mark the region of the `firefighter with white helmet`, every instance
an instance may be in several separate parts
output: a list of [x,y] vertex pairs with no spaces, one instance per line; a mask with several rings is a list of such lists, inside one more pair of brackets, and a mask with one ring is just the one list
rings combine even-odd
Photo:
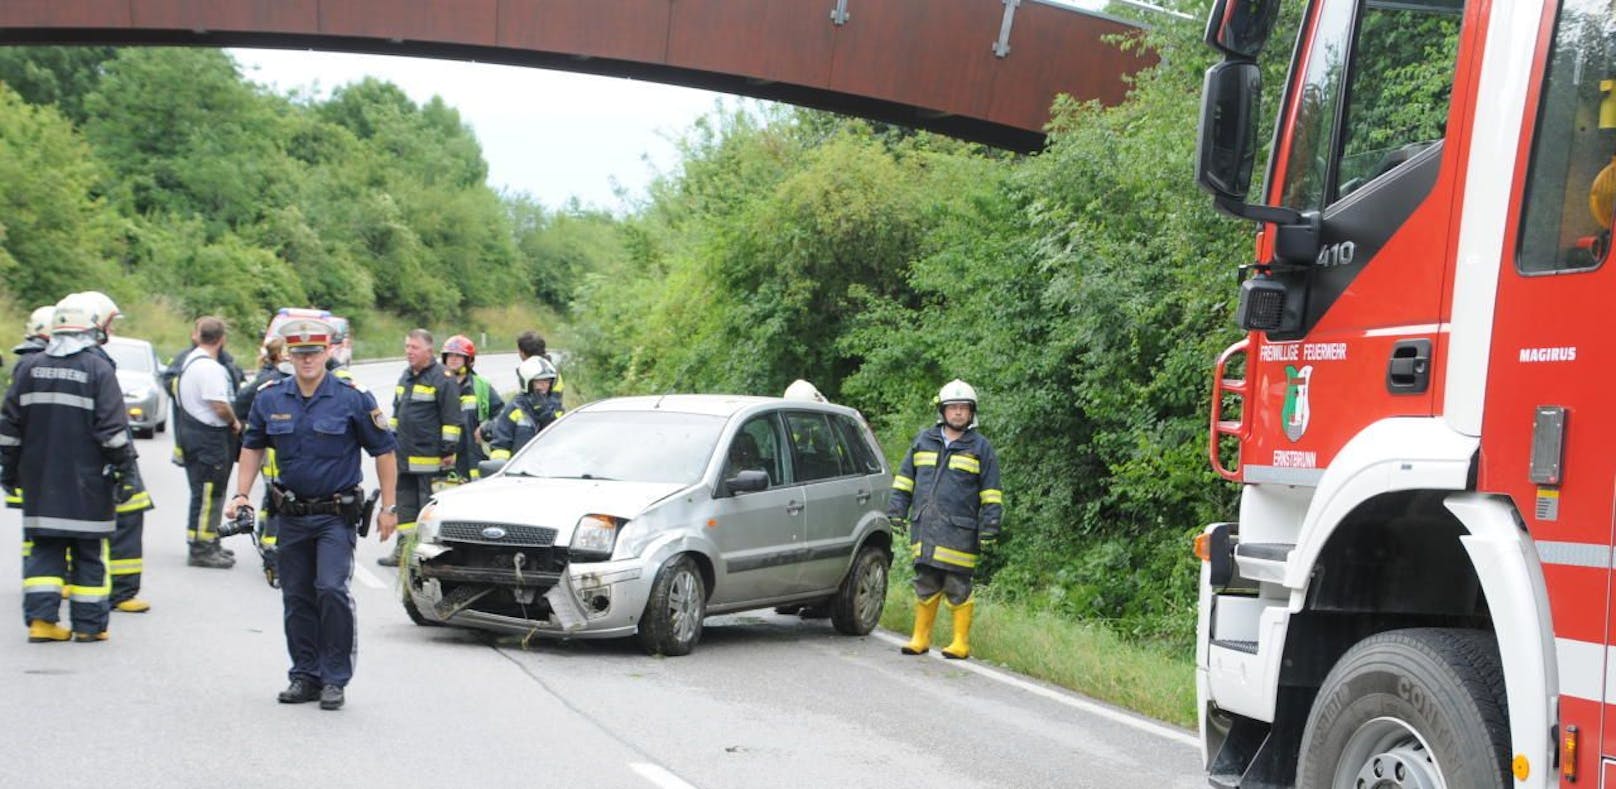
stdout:
[[973,387],[957,378],[942,387],[937,398],[939,421],[916,436],[894,480],[887,516],[897,524],[909,523],[910,552],[915,568],[916,616],[912,640],[900,649],[904,654],[919,655],[928,651],[939,606],[945,598],[953,618],[953,642],[942,651],[946,658],[961,659],[969,657],[969,635],[973,617],[972,578],[983,549],[997,541],[1003,511],[997,457],[989,441],[976,430],[977,396]]
[[518,365],[517,374],[523,390],[513,398],[483,432],[490,435],[491,459],[506,460],[563,413],[561,394],[552,390],[559,375],[553,365],[544,356],[531,356]]
[[828,401],[820,391],[811,383],[803,379],[797,379],[787,387],[783,394],[783,399],[788,399],[823,403]]
[[[77,640],[93,642],[107,639],[111,582],[107,562],[119,501],[129,489],[123,482],[139,475],[116,369],[97,348],[117,311],[107,298],[78,292],[61,300],[53,313],[51,342],[20,365],[0,408],[0,482],[8,491],[24,489],[23,526],[28,548],[24,562],[24,608],[30,642]],[[70,599],[71,632],[58,624],[64,590]],[[68,554],[74,555],[70,572]]]
[[23,340],[12,349],[20,362],[23,356],[44,350],[50,338],[51,324],[55,309],[54,304],[36,308],[25,322]]

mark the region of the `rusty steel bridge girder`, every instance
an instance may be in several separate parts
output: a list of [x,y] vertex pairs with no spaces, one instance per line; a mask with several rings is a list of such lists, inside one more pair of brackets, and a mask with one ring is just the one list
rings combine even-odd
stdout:
[[191,45],[315,49],[456,59],[633,78],[780,101],[930,130],[1021,152],[1042,148],[1051,103],[1059,92],[1112,105],[1125,97],[1125,77],[1155,62],[1149,53],[1123,52],[1110,38],[1139,32],[1131,23],[1038,0],[5,0],[0,3],[0,44]]

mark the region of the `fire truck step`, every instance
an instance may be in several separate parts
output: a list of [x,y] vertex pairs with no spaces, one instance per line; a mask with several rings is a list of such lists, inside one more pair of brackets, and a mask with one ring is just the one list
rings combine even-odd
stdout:
[[1296,545],[1289,543],[1240,543],[1235,547],[1234,554],[1240,575],[1247,579],[1260,582],[1283,583],[1287,560]]

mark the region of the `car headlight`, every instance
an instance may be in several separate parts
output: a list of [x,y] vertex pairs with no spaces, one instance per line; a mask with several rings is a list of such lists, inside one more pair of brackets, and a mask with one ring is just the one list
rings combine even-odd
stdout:
[[582,517],[575,528],[570,547],[571,553],[578,557],[607,558],[612,554],[621,522],[620,519],[605,515],[591,514]]
[[150,387],[138,387],[124,392],[124,400],[137,401],[146,399],[151,393]]
[[440,521],[437,512],[437,506],[436,501],[431,501],[420,510],[416,523],[416,538],[418,542],[437,542]]

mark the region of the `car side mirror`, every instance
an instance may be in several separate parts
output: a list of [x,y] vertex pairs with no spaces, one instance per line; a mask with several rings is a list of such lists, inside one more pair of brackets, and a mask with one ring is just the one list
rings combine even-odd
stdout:
[[723,485],[726,493],[731,495],[740,493],[761,491],[769,488],[770,480],[766,470],[741,470],[734,477],[724,480]]
[[479,461],[477,468],[481,476],[487,477],[499,472],[506,464],[507,460],[495,460],[492,459]]

